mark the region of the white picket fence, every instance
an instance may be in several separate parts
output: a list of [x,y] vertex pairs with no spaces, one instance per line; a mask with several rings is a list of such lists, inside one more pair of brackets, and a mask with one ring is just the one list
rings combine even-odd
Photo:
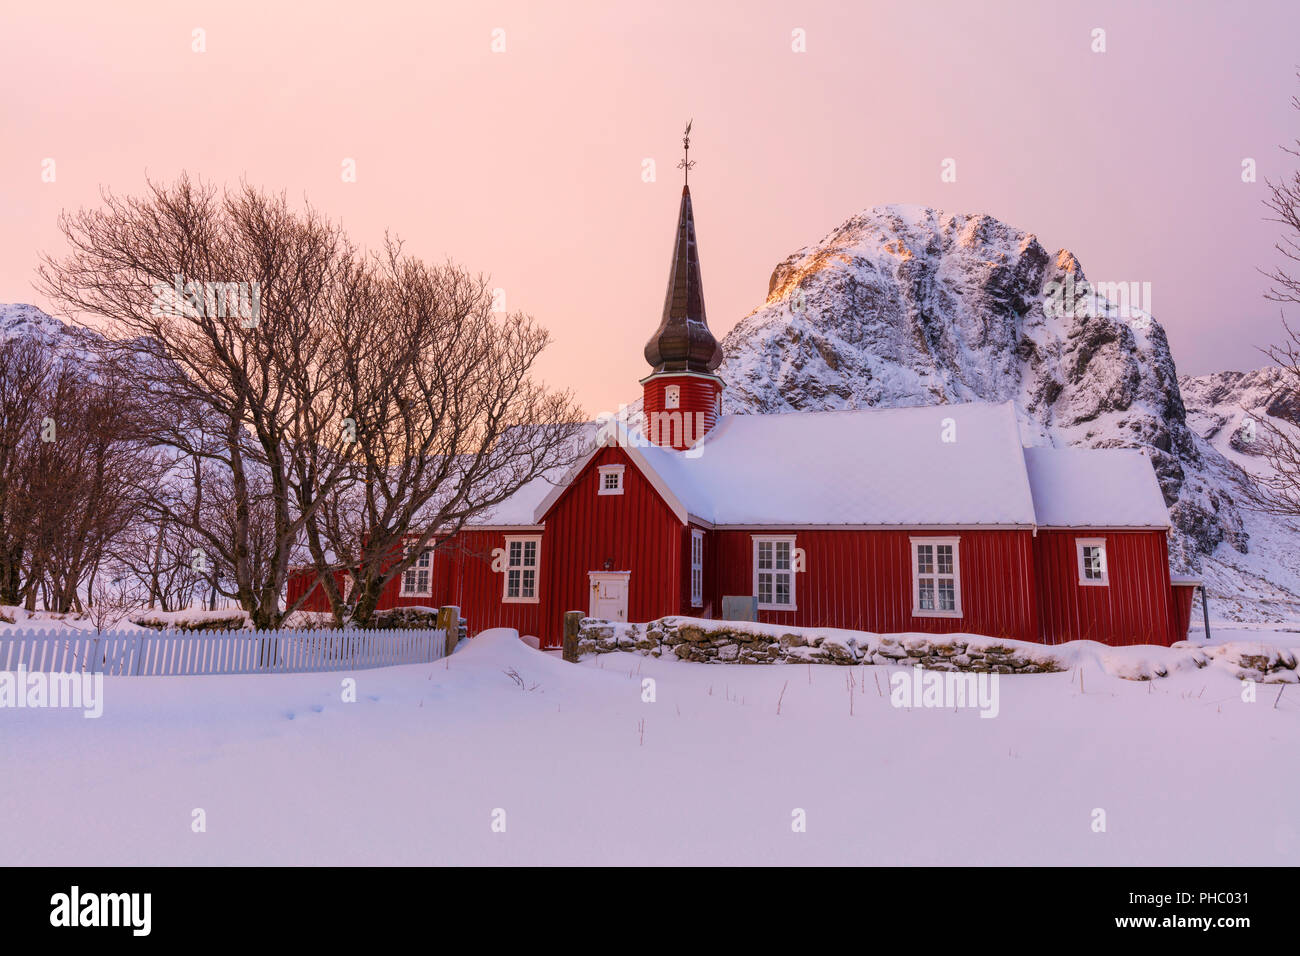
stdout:
[[168,676],[233,674],[292,673],[363,669],[434,661],[445,656],[444,630],[403,629],[399,630],[326,630],[78,633],[65,631],[19,630],[0,633],[0,670],[58,673],[100,673],[118,676]]

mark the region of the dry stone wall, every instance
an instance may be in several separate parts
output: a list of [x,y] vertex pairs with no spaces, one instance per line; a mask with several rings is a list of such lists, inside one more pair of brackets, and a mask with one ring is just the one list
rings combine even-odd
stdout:
[[970,635],[882,635],[833,629],[819,630],[798,627],[787,631],[737,622],[717,622],[694,619],[665,618],[645,624],[619,624],[585,617],[580,624],[578,655],[631,651],[654,657],[670,656],[693,662],[755,664],[794,663],[922,665],[933,670],[1009,673],[1040,673],[1064,670],[1066,666],[1044,650]]
[[928,670],[1028,674],[1058,672],[1091,663],[1116,676],[1133,681],[1168,677],[1171,672],[1213,666],[1228,671],[1234,678],[1262,683],[1300,683],[1296,650],[1255,642],[1238,642],[1208,646],[1183,641],[1170,647],[1109,647],[1090,641],[1050,646],[965,634],[905,634],[885,635],[837,629],[793,628],[742,622],[669,617],[643,624],[623,624],[584,617],[579,624],[578,656],[623,651],[704,663],[770,664],[807,662],[843,665],[920,665]]

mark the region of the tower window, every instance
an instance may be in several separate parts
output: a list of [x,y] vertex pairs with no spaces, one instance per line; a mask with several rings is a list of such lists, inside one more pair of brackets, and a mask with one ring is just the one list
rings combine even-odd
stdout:
[[624,465],[618,465],[598,466],[599,479],[598,484],[598,495],[622,495],[624,491],[623,481]]
[[676,409],[680,407],[680,386],[676,385],[670,385],[665,388],[664,395],[664,405],[665,409]]

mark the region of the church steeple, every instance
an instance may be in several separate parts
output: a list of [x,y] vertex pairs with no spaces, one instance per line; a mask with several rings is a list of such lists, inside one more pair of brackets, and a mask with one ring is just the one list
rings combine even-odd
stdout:
[[[722,351],[707,323],[690,187],[684,182],[661,322],[645,346],[644,355],[654,371],[643,381],[645,410],[651,442],[680,449],[691,447],[712,428],[720,414],[722,381],[713,371],[722,363]],[[694,162],[689,160],[690,123],[683,138],[685,155],[679,166],[687,175]]]
[[656,372],[681,371],[712,372],[722,361],[721,347],[708,328],[691,196],[688,185],[684,185],[670,263],[668,282],[661,322],[647,343],[644,352],[646,359]]

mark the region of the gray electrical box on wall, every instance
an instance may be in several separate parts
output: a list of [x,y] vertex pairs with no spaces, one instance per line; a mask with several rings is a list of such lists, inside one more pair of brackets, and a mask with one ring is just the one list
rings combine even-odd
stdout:
[[756,596],[723,596],[722,601],[723,620],[740,621],[757,621],[758,604]]

